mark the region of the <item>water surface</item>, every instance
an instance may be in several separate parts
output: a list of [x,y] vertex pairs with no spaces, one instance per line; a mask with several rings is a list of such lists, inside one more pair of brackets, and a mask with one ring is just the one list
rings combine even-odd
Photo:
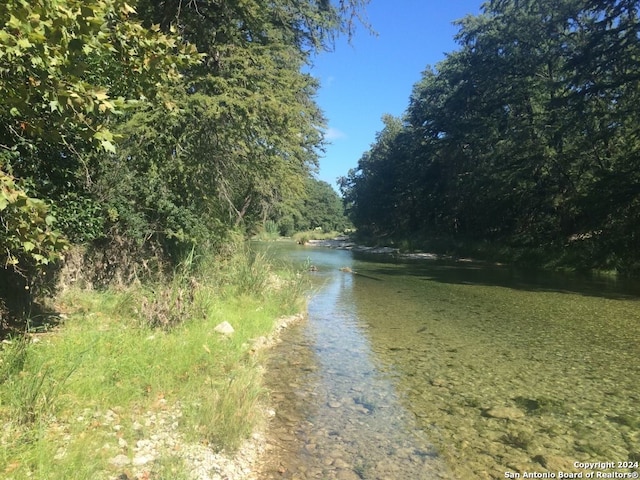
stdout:
[[[289,331],[270,359],[268,381],[276,414],[273,424],[272,460],[262,478],[412,479],[447,478],[506,478],[506,473],[576,471],[575,462],[640,462],[640,371],[638,367],[640,312],[635,284],[519,271],[468,262],[401,262],[380,257],[354,258],[352,252],[278,244],[277,251],[295,265],[315,265],[318,270],[308,273],[314,284],[307,321]],[[638,468],[620,468],[616,471],[632,473]],[[338,270],[348,266],[353,273]]]

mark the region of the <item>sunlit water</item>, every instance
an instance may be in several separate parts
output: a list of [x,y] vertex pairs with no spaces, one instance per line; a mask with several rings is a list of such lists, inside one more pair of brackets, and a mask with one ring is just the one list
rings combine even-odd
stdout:
[[[512,478],[529,473],[586,473],[638,472],[634,464],[640,460],[640,307],[635,286],[545,274],[535,275],[471,263],[400,262],[380,257],[354,258],[351,252],[276,244],[274,254],[301,268],[312,263],[319,270],[308,273],[313,283],[307,321],[291,329],[271,355],[267,379],[276,415],[272,424],[270,459],[261,478],[310,479],[355,479]],[[616,468],[582,469],[575,462],[613,462]],[[354,273],[339,271],[341,267],[350,267]]]

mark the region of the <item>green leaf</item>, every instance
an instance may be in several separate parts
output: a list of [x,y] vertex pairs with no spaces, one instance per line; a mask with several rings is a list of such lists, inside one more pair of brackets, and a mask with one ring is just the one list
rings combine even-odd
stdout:
[[107,152],[116,153],[116,148],[114,144],[111,141],[107,140],[103,140],[100,142],[103,149]]
[[33,253],[31,256],[37,263],[41,264],[45,264],[45,265],[49,263],[49,261],[46,257],[42,255],[37,253]]
[[20,38],[17,42],[17,45],[22,48],[26,49],[32,46],[32,45],[28,38],[22,37],[24,38]]

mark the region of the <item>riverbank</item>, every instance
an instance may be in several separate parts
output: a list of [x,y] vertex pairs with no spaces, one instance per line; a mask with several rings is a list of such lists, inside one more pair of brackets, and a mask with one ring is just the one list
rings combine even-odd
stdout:
[[[588,274],[601,277],[620,278],[638,278],[638,275],[621,275],[619,272],[594,268],[580,267],[565,261],[560,261],[551,256],[546,257],[540,253],[525,252],[518,254],[507,249],[485,245],[450,247],[446,250],[442,244],[436,249],[429,251],[414,249],[407,251],[397,247],[389,246],[367,246],[356,242],[349,236],[343,235],[328,239],[311,239],[305,243],[311,246],[316,246],[342,250],[348,250],[361,253],[389,255],[399,259],[420,260],[443,260],[459,262],[469,262],[499,266],[509,265],[553,272]],[[437,250],[458,252],[460,253],[441,253]]]
[[[181,401],[171,406],[162,401],[163,408],[159,411],[147,411],[137,422],[151,428],[145,438],[137,441],[133,450],[133,458],[123,455],[116,456],[109,462],[115,467],[128,468],[135,479],[149,479],[150,463],[164,464],[181,460],[183,466],[172,470],[173,478],[181,478],[181,475],[191,480],[259,480],[258,473],[267,456],[266,440],[268,433],[268,421],[275,413],[268,400],[262,399],[254,410],[259,413],[259,417],[250,435],[241,442],[240,446],[232,450],[220,449],[213,446],[191,440],[182,432],[177,421],[183,417]],[[271,332],[254,340],[250,348],[251,355],[257,355],[279,343],[281,332],[304,319],[305,315],[301,313],[277,318]],[[259,381],[262,385],[263,363],[261,357],[257,365],[260,375]],[[123,480],[122,474],[113,478],[113,480]]]
[[106,291],[69,290],[55,300],[58,325],[4,340],[0,354],[0,417],[4,426],[0,441],[0,471],[5,479],[45,478],[50,479],[146,479],[157,478],[213,480],[249,478],[260,457],[263,428],[269,416],[268,394],[262,383],[264,349],[277,341],[278,333],[300,318],[305,279],[290,273],[277,273],[257,255],[251,259],[235,260],[235,274],[230,267],[210,278],[188,279],[188,287],[152,286]]

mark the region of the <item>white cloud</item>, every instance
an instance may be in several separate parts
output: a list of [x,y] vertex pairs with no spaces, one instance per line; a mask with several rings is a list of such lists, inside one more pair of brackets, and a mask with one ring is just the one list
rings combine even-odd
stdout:
[[332,127],[328,127],[325,131],[325,139],[331,141],[331,140],[335,140],[347,138],[347,134],[337,129]]

